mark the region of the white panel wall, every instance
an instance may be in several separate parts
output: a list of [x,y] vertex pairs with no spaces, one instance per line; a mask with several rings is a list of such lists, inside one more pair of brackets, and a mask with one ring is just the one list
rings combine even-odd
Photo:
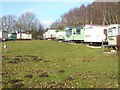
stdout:
[[[22,34],[17,34],[17,39],[32,39],[32,35],[31,34],[21,33]],[[21,37],[20,38],[20,36],[21,36]]]
[[0,31],[0,38],[2,38],[2,31]]
[[110,34],[114,36],[108,36],[108,44],[111,45],[117,45],[117,37],[116,36],[120,35],[120,24],[112,24],[108,26],[108,33],[110,28],[112,30],[112,34]]
[[91,25],[93,26],[89,25],[86,25],[84,28],[84,42],[102,42],[102,40],[104,40],[106,38],[104,34],[104,29],[107,29],[107,27],[101,26],[95,26]]
[[57,36],[56,30],[48,30],[48,31],[43,34],[43,35],[45,39],[50,38],[52,37],[50,36],[54,37],[58,37]]
[[8,32],[0,31],[0,38],[4,39],[8,39]]

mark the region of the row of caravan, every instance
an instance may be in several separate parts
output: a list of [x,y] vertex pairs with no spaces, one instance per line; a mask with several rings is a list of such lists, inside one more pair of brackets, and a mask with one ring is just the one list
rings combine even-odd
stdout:
[[12,34],[8,34],[8,39],[17,39],[30,40],[32,39],[32,34],[22,33],[10,33]]
[[91,44],[98,43],[100,44],[105,43],[111,45],[117,45],[118,43],[119,42],[120,42],[119,38],[120,36],[120,24],[112,24],[107,26],[97,25],[85,25],[84,27],[82,26],[68,26],[64,28],[66,29],[62,30],[47,30],[43,35],[44,39],[54,39],[66,41],[71,41],[76,42],[80,41],[78,42],[93,43]]
[[9,34],[7,33],[9,32],[5,31],[0,30],[0,41],[10,40],[14,40],[19,39],[28,40],[32,39],[32,34],[24,33],[16,33],[14,32]]

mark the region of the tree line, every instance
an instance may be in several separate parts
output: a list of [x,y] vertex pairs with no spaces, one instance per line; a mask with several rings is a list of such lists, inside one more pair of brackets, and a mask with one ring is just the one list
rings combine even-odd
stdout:
[[31,12],[26,12],[23,14],[18,18],[14,15],[5,15],[1,17],[0,18],[0,29],[4,31],[8,31],[10,33],[18,31],[16,32],[20,33],[24,32],[27,33],[32,33],[33,37],[33,38],[37,39],[40,35],[41,37],[41,35],[43,31],[43,26],[37,18],[35,14]]
[[56,22],[52,23],[51,28],[62,29],[66,26],[83,26],[87,24],[89,24],[94,25],[92,24],[101,25],[117,24],[120,24],[120,2],[93,2],[93,3],[86,5],[88,6],[82,5],[78,8],[76,8],[72,9],[65,13],[61,15],[60,19],[55,21]]

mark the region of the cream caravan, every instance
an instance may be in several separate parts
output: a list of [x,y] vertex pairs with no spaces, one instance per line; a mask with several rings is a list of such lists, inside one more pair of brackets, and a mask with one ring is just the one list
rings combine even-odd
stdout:
[[49,29],[51,30],[47,30],[43,35],[44,39],[48,40],[55,39],[56,39],[56,35],[57,37],[56,32],[57,34],[56,30]]
[[119,41],[120,43],[120,24],[112,24],[108,26],[108,44],[111,45],[116,45],[114,46],[118,45]]

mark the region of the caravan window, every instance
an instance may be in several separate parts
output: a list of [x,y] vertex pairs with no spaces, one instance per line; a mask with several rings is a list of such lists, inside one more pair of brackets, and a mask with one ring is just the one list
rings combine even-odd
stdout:
[[116,27],[112,27],[114,28],[109,28],[108,31],[108,36],[115,36],[116,34]]
[[68,29],[66,32],[67,37],[68,36],[72,35],[72,29]]
[[85,37],[90,37],[90,35],[85,35]]
[[79,35],[80,35],[80,29],[76,29],[76,34]]
[[94,27],[87,27],[89,28],[85,28],[88,29],[92,29]]
[[120,35],[120,27],[118,27],[118,35]]

